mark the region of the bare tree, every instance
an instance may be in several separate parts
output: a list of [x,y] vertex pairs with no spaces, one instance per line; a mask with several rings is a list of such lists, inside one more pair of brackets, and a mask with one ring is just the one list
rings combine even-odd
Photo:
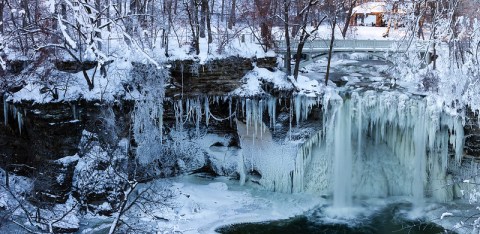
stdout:
[[260,26],[260,33],[262,41],[262,46],[264,50],[264,51],[268,51],[268,49],[273,48],[274,41],[273,40],[272,31],[271,33],[272,27],[272,18],[270,14],[270,9],[272,2],[272,0],[254,0],[256,11],[257,15],[258,13],[258,18]]
[[309,31],[307,30],[307,26],[309,22],[310,16],[310,14],[313,8],[313,6],[317,5],[319,1],[317,0],[309,0],[306,4],[303,9],[300,13],[301,18],[300,31],[300,37],[299,37],[297,50],[295,58],[295,63],[294,70],[293,74],[295,79],[297,79],[299,71],[301,59],[302,59],[302,54],[304,46],[307,40],[312,34],[316,32],[323,21],[326,17],[325,17],[319,21],[313,21],[314,25],[313,29]]
[[287,75],[291,76],[291,47],[289,29],[290,31],[289,24],[289,16],[290,12],[289,11],[291,3],[291,1],[289,0],[284,0],[283,3],[284,26],[285,31],[285,35],[286,49],[287,49],[284,60],[286,69]]
[[231,9],[229,17],[228,25],[228,29],[232,29],[236,22],[236,0],[232,0]]
[[345,38],[349,27],[353,11],[353,9],[356,5],[357,4],[357,0],[345,0],[345,3],[343,4],[347,4],[347,12],[345,18],[345,23],[342,30],[342,37]]
[[5,1],[7,0],[0,0],[0,23],[1,21],[0,26],[0,34],[3,34],[4,32],[4,21],[5,23],[4,15],[4,11]]
[[200,33],[200,27],[198,17],[198,5],[197,0],[190,0],[189,2],[185,1],[184,0],[184,5],[187,12],[188,17],[188,21],[189,23],[192,36],[193,43],[193,47],[197,56],[200,52],[200,47],[199,43]]
[[202,0],[202,5],[204,5],[206,17],[206,25],[207,29],[208,41],[209,44],[213,42],[213,39],[211,25],[211,11],[208,2],[208,0]]
[[330,73],[332,54],[334,45],[335,37],[335,29],[337,25],[338,8],[338,4],[337,0],[333,0],[332,4],[329,8],[330,14],[329,14],[331,30],[331,35],[329,48],[327,65],[325,77],[325,85],[329,84],[328,83]]

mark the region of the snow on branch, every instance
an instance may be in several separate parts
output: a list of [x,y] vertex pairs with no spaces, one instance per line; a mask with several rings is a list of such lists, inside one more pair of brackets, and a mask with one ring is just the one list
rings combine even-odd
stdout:
[[57,17],[58,19],[58,21],[59,27],[68,45],[74,49],[78,48],[74,40],[70,37],[66,31],[66,26],[62,23],[62,19],[59,13]]

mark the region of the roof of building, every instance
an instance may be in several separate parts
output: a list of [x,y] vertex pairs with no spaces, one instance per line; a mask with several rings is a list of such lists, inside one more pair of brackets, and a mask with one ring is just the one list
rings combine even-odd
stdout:
[[361,14],[378,13],[382,13],[387,11],[386,3],[384,2],[366,2],[368,3],[364,3],[356,7],[354,7],[352,12],[354,13]]

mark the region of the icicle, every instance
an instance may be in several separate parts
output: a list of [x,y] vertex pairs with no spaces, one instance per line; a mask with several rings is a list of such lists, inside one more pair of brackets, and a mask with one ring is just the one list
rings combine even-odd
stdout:
[[231,127],[232,125],[232,98],[230,97],[228,98],[229,108],[229,121]]
[[[206,125],[208,128],[210,116],[209,101],[208,96],[205,97],[204,105],[205,113]],[[218,103],[217,104],[218,106]]]
[[18,127],[20,135],[22,134],[23,120],[22,115],[20,111],[17,111],[17,117]]
[[357,118],[357,155],[361,157],[362,153],[362,146],[363,142],[362,141],[363,133],[362,128],[363,130],[362,121],[362,103],[362,99],[357,95]]
[[463,156],[464,144],[464,131],[463,126],[459,118],[454,120],[454,125],[453,129],[455,133],[455,142],[454,146],[455,152],[455,159],[458,164],[460,164],[461,161]]
[[3,99],[3,103],[4,119],[4,125],[7,126],[8,124],[8,113],[9,115],[8,111],[9,107],[8,109],[7,95],[4,95]]
[[244,106],[244,112],[246,116],[246,129],[247,135],[249,132],[249,125],[251,124],[251,120],[252,116],[251,117],[252,112],[251,101],[250,99],[246,99],[245,102],[242,102],[242,106]]
[[[245,160],[245,159],[242,151],[240,149],[239,155],[237,155],[238,159],[237,166],[237,172],[239,173],[240,177],[239,182],[240,180],[240,184],[242,187],[245,183],[246,179]],[[253,164],[252,167],[253,169]]]
[[293,111],[293,101],[291,98],[290,102],[289,113],[289,128],[288,132],[289,140],[293,139],[292,138],[292,127]]
[[246,111],[245,107],[246,103],[245,99],[242,99],[241,102],[242,113],[242,117],[244,117],[245,119],[246,115],[245,111]]
[[268,100],[268,112],[270,119],[270,127],[274,129],[275,131],[275,127],[276,111],[276,98],[274,97],[270,97]]
[[76,104],[74,103],[72,103],[72,107],[73,117],[74,120],[78,120],[78,118],[76,108]]
[[258,104],[258,109],[257,113],[259,117],[258,122],[259,122],[260,132],[260,136],[262,140],[263,138],[264,127],[263,120],[264,103],[265,102],[261,99]]
[[[178,131],[182,131],[184,122],[183,119],[183,104],[181,98],[180,100],[174,101],[175,118],[175,122],[176,130]],[[187,107],[188,105],[188,100],[186,103]],[[188,112],[188,109],[187,110]]]
[[163,106],[164,105],[160,106],[158,112],[159,110],[159,117],[158,115],[159,122],[160,138],[160,144],[164,143],[163,142],[163,113],[164,115],[163,110]]
[[196,116],[195,123],[196,135],[199,136],[200,136],[200,125],[202,117],[201,102],[198,96],[196,100],[195,99],[194,109],[195,107]]
[[300,123],[301,118],[302,100],[302,95],[296,95],[294,98],[295,115],[296,119],[296,126],[298,127]]

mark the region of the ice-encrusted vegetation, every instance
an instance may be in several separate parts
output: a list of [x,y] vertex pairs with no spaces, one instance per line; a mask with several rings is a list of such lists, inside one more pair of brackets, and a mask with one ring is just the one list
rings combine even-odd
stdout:
[[[223,223],[283,218],[300,213],[320,203],[319,195],[333,196],[333,207],[351,207],[356,198],[372,197],[407,196],[420,208],[430,198],[443,203],[458,197],[478,204],[477,164],[465,165],[463,129],[470,109],[478,116],[480,109],[478,62],[479,22],[456,13],[462,1],[431,1],[422,5],[418,2],[404,5],[397,1],[386,1],[393,15],[385,14],[387,27],[352,26],[360,21],[343,16],[355,6],[345,1],[225,1],[213,0],[191,1],[116,1],[105,4],[101,1],[44,1],[9,1],[7,5],[0,4],[0,76],[0,88],[3,98],[4,127],[8,133],[28,140],[31,123],[28,111],[18,103],[52,103],[71,102],[72,120],[49,123],[52,128],[65,123],[83,123],[84,119],[77,108],[77,101],[95,101],[104,110],[99,122],[105,126],[97,133],[83,132],[79,153],[53,162],[74,170],[73,187],[66,204],[44,208],[23,201],[32,182],[15,175],[2,174],[5,184],[0,191],[0,211],[13,211],[10,220],[21,216],[24,223],[16,224],[25,229],[36,227],[49,232],[65,229],[78,229],[82,218],[97,214],[114,216],[102,221],[98,228],[87,228],[84,233],[103,230],[135,232],[129,223],[146,222],[144,232],[170,232],[179,231],[208,232],[219,226],[223,217],[230,216]],[[304,74],[289,76],[287,67],[260,68],[254,61],[252,70],[240,79],[238,88],[219,96],[193,95],[183,92],[183,73],[181,93],[166,97],[164,89],[169,82],[168,63],[177,60],[193,60],[190,73],[198,77],[201,65],[213,59],[240,56],[256,61],[265,56],[277,57],[279,63],[289,63],[290,57],[275,53],[275,46],[291,38],[290,48],[298,50],[304,38],[333,40],[334,36],[346,38],[391,39],[412,45],[406,54],[377,55],[393,63],[383,67],[382,71],[367,71],[369,78],[347,69],[338,72],[339,80],[324,83],[324,60],[311,66],[323,65],[318,70],[300,69]],[[239,181],[234,183],[215,182],[197,186],[189,184],[190,176],[172,181],[164,178],[192,172],[228,176]],[[254,195],[231,191],[232,188],[244,191],[252,187],[283,193],[281,199],[294,197],[293,207],[266,199],[259,202]],[[115,114],[110,107],[123,102],[134,102],[123,137],[117,137]],[[353,53],[345,56],[349,61],[328,56],[328,69],[344,65],[371,58],[368,54]],[[414,46],[418,40],[429,45],[428,51],[420,51]],[[59,184],[70,183],[63,173],[53,179]],[[451,219],[458,213],[444,211],[441,220]],[[24,191],[9,188],[8,183],[18,184]],[[303,196],[313,195],[315,201],[303,201]],[[304,55],[290,56],[297,64]],[[247,218],[258,209],[262,215]],[[272,212],[267,204],[282,208]],[[479,220],[471,225],[477,231]],[[323,54],[308,54],[318,58]]]

